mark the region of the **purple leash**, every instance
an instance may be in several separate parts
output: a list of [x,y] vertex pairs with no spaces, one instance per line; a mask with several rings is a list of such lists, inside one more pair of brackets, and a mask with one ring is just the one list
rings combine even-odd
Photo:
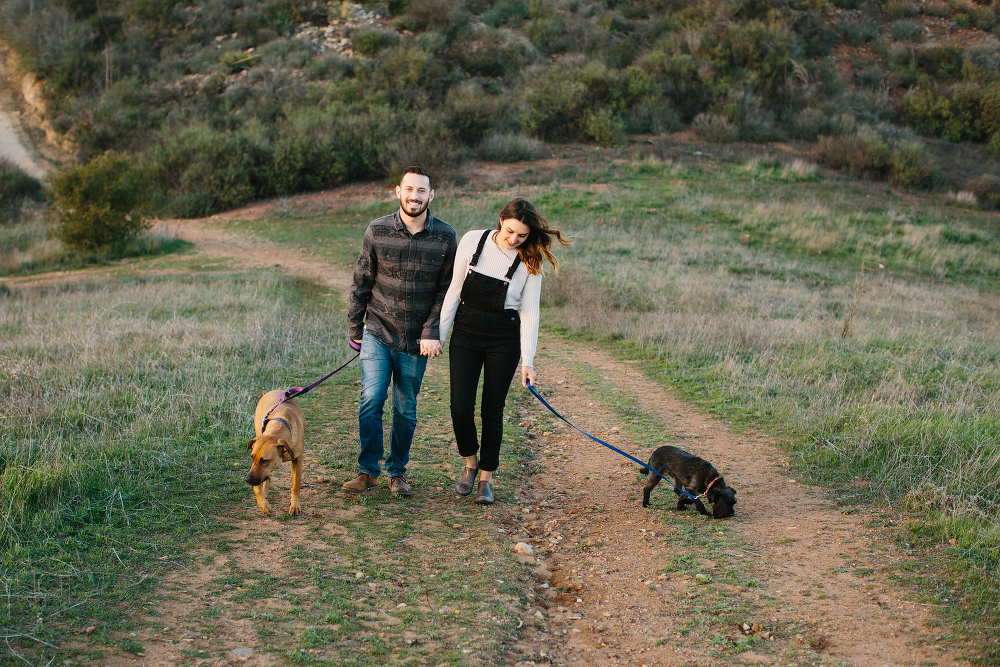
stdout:
[[303,395],[324,382],[342,370],[360,356],[360,345],[349,338],[348,342],[351,348],[357,351],[357,354],[342,365],[330,373],[319,380],[304,388],[296,387],[290,389],[283,392],[281,400],[269,410],[262,422],[261,431],[262,433],[267,422],[272,420],[281,421],[287,425],[287,423],[277,418],[269,418],[270,413],[284,402],[292,398]]

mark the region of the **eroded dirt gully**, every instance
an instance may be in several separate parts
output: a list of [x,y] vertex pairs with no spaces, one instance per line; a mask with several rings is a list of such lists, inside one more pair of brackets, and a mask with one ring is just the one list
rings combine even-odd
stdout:
[[[711,460],[738,492],[737,516],[722,523],[701,516],[692,520],[672,512],[673,494],[664,483],[654,490],[652,507],[641,508],[642,483],[634,464],[566,427],[553,427],[553,417],[538,403],[530,404],[523,426],[532,435],[540,470],[524,489],[504,490],[519,499],[509,555],[537,568],[534,602],[525,613],[521,639],[510,656],[521,656],[520,667],[534,664],[603,665],[829,664],[864,665],[963,665],[956,649],[936,643],[935,633],[926,626],[932,610],[907,600],[888,578],[884,566],[906,557],[876,537],[863,514],[844,515],[820,490],[798,483],[788,472],[786,454],[761,433],[743,433],[673,397],[669,391],[645,378],[630,364],[589,345],[543,336],[537,366],[540,382],[555,407],[577,425],[644,460],[650,454],[631,443],[615,410],[586,386],[593,374],[635,403],[657,425],[667,441]],[[195,253],[254,266],[274,266],[343,291],[350,283],[350,271],[323,263],[303,252],[226,232],[214,222],[265,215],[276,205],[272,203],[205,220],[164,222],[169,231],[196,244]],[[156,608],[166,631],[190,645],[218,645],[222,639],[203,636],[184,620],[207,603],[200,597],[222,564],[207,551],[200,565],[165,577],[163,594],[169,602]],[[725,536],[726,548],[712,558],[690,557],[700,574],[667,566],[676,554],[671,538],[683,530]],[[311,542],[304,526],[288,525],[276,542],[261,539],[271,524],[233,516],[244,541],[271,549],[266,558],[278,564],[295,544]],[[736,623],[708,634],[690,615],[707,600],[721,608],[742,610],[754,641],[740,644],[745,650],[720,656],[717,650],[744,635]],[[225,629],[227,645],[255,645],[253,622],[243,620]],[[145,665],[176,664],[178,649],[148,647]],[[248,664],[277,664],[274,657],[253,653],[233,657]],[[533,547],[534,555],[516,555],[514,545],[523,541]],[[342,195],[327,192],[313,203],[319,207]],[[745,587],[729,583],[733,572],[746,579]],[[376,186],[364,196],[385,198]],[[121,659],[119,664],[138,664],[136,659]]]

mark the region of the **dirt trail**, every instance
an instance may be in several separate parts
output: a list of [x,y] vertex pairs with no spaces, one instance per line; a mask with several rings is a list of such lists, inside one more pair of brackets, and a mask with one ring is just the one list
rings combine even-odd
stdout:
[[[926,626],[931,609],[906,600],[884,571],[888,564],[906,557],[875,535],[864,515],[843,513],[819,490],[799,483],[789,475],[785,453],[761,433],[737,433],[720,420],[703,414],[637,372],[627,361],[614,360],[596,347],[542,336],[538,367],[540,386],[551,391],[552,404],[582,428],[643,459],[650,451],[639,451],[619,427],[622,418],[588,386],[593,374],[634,403],[671,438],[664,440],[710,459],[738,491],[737,517],[720,523],[701,516],[694,521],[671,512],[673,494],[664,483],[653,492],[653,507],[641,509],[642,483],[635,465],[566,427],[553,428],[550,414],[534,403],[524,425],[534,434],[541,471],[516,495],[522,499],[520,520],[510,546],[522,540],[534,546],[536,557],[520,557],[541,564],[534,606],[529,611],[517,649],[544,663],[595,665],[707,665],[733,661],[716,650],[721,641],[732,646],[744,636],[736,623],[711,637],[690,620],[701,602],[703,612],[724,608],[746,614],[750,639],[735,659],[741,664],[964,665]],[[305,253],[224,232],[215,222],[266,215],[278,202],[206,220],[164,222],[171,232],[196,244],[196,253],[255,266],[281,265],[282,270],[346,291],[351,272],[318,261]],[[205,562],[195,570],[175,572],[165,585],[182,596],[159,610],[172,633],[193,608],[213,604],[201,596],[206,581],[217,574],[217,563]],[[712,560],[695,553],[690,560],[701,574],[665,567],[675,555],[670,538],[681,530],[694,531],[729,544]],[[277,562],[297,540],[310,540],[303,527],[287,524],[272,545]],[[260,538],[261,522],[235,521],[244,541]],[[173,664],[176,654],[148,654],[144,664]],[[727,572],[754,578],[741,587],[729,582]],[[318,207],[343,194],[328,193],[313,200]],[[229,635],[250,637],[250,628],[230,628]],[[258,657],[246,664],[274,664]]]

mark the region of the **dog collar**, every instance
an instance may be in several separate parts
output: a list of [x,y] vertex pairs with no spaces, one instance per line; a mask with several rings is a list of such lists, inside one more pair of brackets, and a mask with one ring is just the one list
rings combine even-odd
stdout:
[[262,435],[264,431],[266,426],[269,421],[275,421],[279,422],[283,424],[288,428],[290,432],[292,431],[291,427],[288,422],[281,418],[276,418],[267,417],[262,421],[261,432]]
[[707,494],[715,482],[716,482],[723,477],[719,476],[712,480],[707,486],[705,491],[697,496],[695,498],[707,497]]

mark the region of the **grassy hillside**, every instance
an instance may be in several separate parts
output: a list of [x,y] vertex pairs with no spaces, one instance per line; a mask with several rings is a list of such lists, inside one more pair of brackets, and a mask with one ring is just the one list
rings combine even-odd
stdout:
[[[0,12],[0,32],[22,68],[40,77],[50,124],[84,160],[106,150],[131,152],[157,192],[155,208],[176,215],[200,215],[260,198],[393,174],[405,164],[419,161],[439,173],[456,167],[464,156],[509,160],[537,157],[544,142],[584,141],[614,147],[632,136],[671,132],[690,125],[709,141],[815,141],[823,163],[906,187],[938,187],[964,192],[963,201],[991,207],[1000,202],[1000,172],[989,151],[1000,152],[1000,44],[992,33],[1000,30],[996,6],[963,0],[861,2],[857,0],[688,0],[398,0],[360,5],[299,0],[108,0],[6,0]],[[958,152],[948,141],[972,147]]]

